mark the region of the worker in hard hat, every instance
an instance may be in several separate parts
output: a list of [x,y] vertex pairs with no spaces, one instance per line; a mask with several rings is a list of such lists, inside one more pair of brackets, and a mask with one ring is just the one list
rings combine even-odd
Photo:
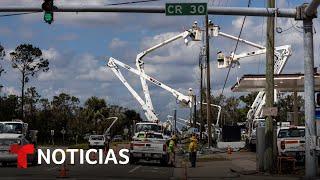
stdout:
[[196,137],[195,134],[192,134],[192,137],[190,138],[189,151],[189,159],[191,163],[191,167],[195,168],[196,164],[197,148],[198,142]]
[[175,136],[174,134],[170,140],[168,148],[169,152],[169,164],[172,166],[176,165],[175,164],[175,152],[177,139],[176,134]]
[[224,60],[224,54],[221,52],[223,51],[219,51],[217,54],[217,61],[219,62],[223,62]]

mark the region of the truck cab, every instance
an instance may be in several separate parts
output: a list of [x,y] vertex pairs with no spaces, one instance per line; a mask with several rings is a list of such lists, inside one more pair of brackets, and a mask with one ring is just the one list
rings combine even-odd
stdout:
[[14,134],[18,134],[26,136],[27,134],[28,128],[28,124],[23,122],[22,120],[13,120],[11,121],[6,121],[0,122],[0,134],[5,133]]

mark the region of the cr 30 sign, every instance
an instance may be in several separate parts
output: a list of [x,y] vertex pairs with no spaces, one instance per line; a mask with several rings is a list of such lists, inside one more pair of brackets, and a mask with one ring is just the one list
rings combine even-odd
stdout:
[[206,15],[207,13],[207,3],[166,3],[166,14],[167,16],[184,15]]

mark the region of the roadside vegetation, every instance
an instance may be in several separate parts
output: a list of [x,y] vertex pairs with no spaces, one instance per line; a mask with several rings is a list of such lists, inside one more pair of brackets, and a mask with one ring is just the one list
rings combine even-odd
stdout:
[[[91,133],[102,134],[112,122],[112,120],[107,120],[108,117],[115,116],[120,118],[110,131],[111,135],[122,134],[125,127],[129,128],[129,134],[134,119],[137,122],[141,121],[140,115],[135,111],[116,105],[109,104],[103,99],[93,96],[81,103],[79,98],[70,94],[64,93],[51,97],[43,97],[37,92],[37,88],[29,84],[31,79],[36,82],[36,77],[39,72],[46,72],[50,69],[49,65],[50,59],[44,59],[41,49],[30,44],[21,44],[6,56],[5,48],[0,45],[0,121],[9,121],[13,119],[20,119],[29,124],[29,130],[38,130],[38,144],[52,145],[51,130],[54,130],[54,140],[55,144],[62,144],[63,138],[61,131],[65,128],[64,144],[78,144],[86,141],[84,137]],[[3,65],[5,60],[9,62],[20,78],[21,95],[9,95],[2,92],[6,84],[2,84],[1,77],[6,71]]]

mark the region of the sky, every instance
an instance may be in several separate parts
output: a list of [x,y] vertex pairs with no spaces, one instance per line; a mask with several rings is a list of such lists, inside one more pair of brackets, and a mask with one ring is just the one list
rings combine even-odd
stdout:
[[[0,17],[0,43],[5,47],[7,54],[12,51],[20,44],[29,43],[42,49],[43,55],[50,63],[48,72],[39,74],[28,83],[28,87],[34,86],[42,97],[50,99],[54,96],[63,92],[79,97],[82,103],[89,97],[96,96],[105,99],[108,104],[115,104],[139,111],[143,117],[142,108],[125,87],[106,65],[108,57],[113,57],[135,68],[135,56],[144,50],[157,44],[166,39],[178,34],[191,27],[195,20],[203,27],[204,21],[204,16],[166,16],[162,14],[99,13],[55,13],[53,25],[46,24],[43,20],[43,12],[29,15],[6,17]],[[151,53],[144,57],[146,73],[184,94],[191,88],[199,95],[200,78],[199,61],[199,54],[202,42],[191,42],[187,47],[181,39]],[[303,44],[302,23],[293,19],[277,18],[275,25],[285,31],[276,35],[275,46],[292,45],[293,52],[282,73],[303,73]],[[220,95],[227,73],[227,69],[218,69],[216,62],[216,53],[220,50],[227,54],[235,49],[236,42],[222,37],[210,38],[211,92],[215,95]],[[161,119],[166,119],[168,114],[173,114],[173,109],[177,109],[179,117],[188,118],[188,110],[180,107],[173,96],[168,92],[154,85],[149,83],[149,87],[155,110]],[[265,72],[265,55],[241,59],[241,68],[232,68],[224,92],[225,96],[238,96],[241,94],[231,92],[230,87],[235,84],[238,78],[245,74],[261,74]],[[266,32],[266,17],[247,17],[240,37],[265,46]],[[1,62],[7,72],[0,77],[0,82],[4,87],[1,93],[20,95],[19,73],[11,68],[8,56]],[[244,17],[240,16],[232,16],[210,15],[209,19],[215,24],[219,25],[222,32],[238,36]],[[134,4],[136,6],[165,6],[165,2],[207,2],[209,7],[245,7],[249,4],[247,0],[202,0],[168,1],[163,1]],[[127,2],[131,0],[55,0],[55,6],[79,5],[84,6],[107,6],[111,3]],[[0,6],[41,6],[42,0],[0,0]],[[138,76],[121,69],[128,81],[143,98],[142,88]],[[310,1],[293,0],[276,0],[278,8],[292,8]],[[315,66],[319,66],[319,33],[315,33],[314,37],[315,59]],[[257,49],[240,43],[237,49],[236,54]],[[250,7],[266,7],[266,0],[252,0]],[[319,29],[319,20],[314,19],[315,32]]]

